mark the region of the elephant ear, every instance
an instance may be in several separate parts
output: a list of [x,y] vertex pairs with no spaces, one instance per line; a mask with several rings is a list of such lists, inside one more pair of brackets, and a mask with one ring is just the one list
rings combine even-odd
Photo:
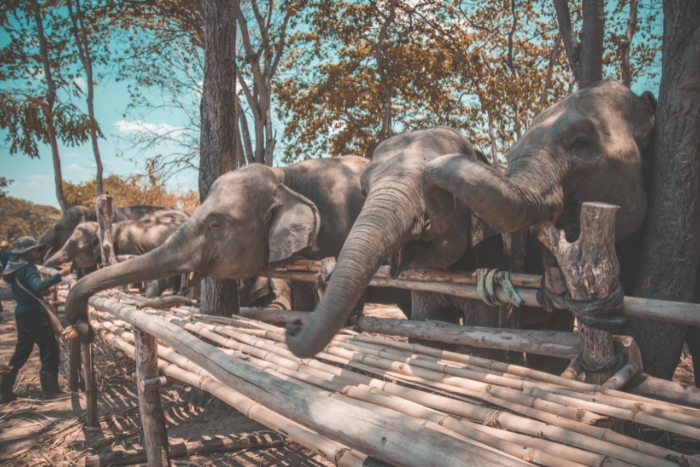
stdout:
[[314,247],[319,230],[321,221],[319,211],[313,202],[279,183],[276,188],[273,202],[266,215],[266,222],[269,227],[268,235],[269,255],[269,263],[274,263],[286,260],[305,248]]
[[272,291],[269,282],[269,278],[260,276],[255,276],[257,277],[252,278],[248,287],[248,299],[252,302],[265,297],[269,295]]

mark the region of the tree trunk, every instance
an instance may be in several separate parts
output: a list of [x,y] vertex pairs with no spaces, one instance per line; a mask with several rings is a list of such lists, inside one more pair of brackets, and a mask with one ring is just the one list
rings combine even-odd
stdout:
[[392,136],[393,135],[392,126],[392,100],[393,88],[387,79],[385,69],[387,66],[382,49],[389,29],[396,16],[396,1],[390,0],[390,10],[387,16],[380,14],[385,20],[382,26],[375,48],[375,59],[383,96],[382,126],[380,130],[379,139],[380,142]]
[[72,0],[68,0],[67,3],[69,13],[73,26],[73,35],[78,49],[81,62],[86,73],[87,101],[88,114],[90,118],[91,122],[90,134],[96,166],[96,196],[103,195],[103,166],[99,149],[98,140],[98,128],[94,113],[94,88],[92,62],[92,57],[90,53],[86,30],[80,0],[75,0],[75,12],[73,9],[73,4]]
[[578,83],[580,89],[594,82],[602,79],[603,75],[602,69],[603,51],[603,43],[605,27],[605,23],[604,0],[583,0],[583,21],[581,35],[581,75]]
[[630,51],[632,42],[636,28],[637,20],[638,0],[630,0],[629,7],[629,17],[626,30],[625,39],[621,45],[621,75],[623,84],[629,88],[631,87],[632,78],[632,74],[630,62]]
[[553,0],[556,11],[560,36],[565,48],[572,73],[580,89],[602,78],[603,40],[604,39],[605,23],[604,0],[583,0],[583,22],[581,30],[581,42],[577,41],[571,21],[568,0]]
[[[236,136],[233,130],[237,123],[237,100],[235,92],[236,69],[235,58],[236,16],[237,2],[230,2],[226,0],[206,0],[204,4],[205,22],[205,66],[203,92],[201,107],[201,140],[199,186],[201,203],[205,200],[214,181],[220,176],[236,168]],[[225,316],[238,312],[237,281],[207,278],[202,281],[201,296],[203,313]]]
[[57,199],[64,213],[70,206],[64,195],[61,165],[56,132],[53,117],[53,109],[55,102],[56,95],[55,84],[53,80],[50,65],[48,47],[43,27],[43,21],[40,8],[38,4],[37,0],[31,0],[31,4],[35,20],[40,47],[40,53],[47,87],[46,100],[45,105],[43,109],[46,117],[48,137],[52,153],[55,177],[55,186]]
[[[664,17],[662,73],[658,106],[656,113],[657,123],[650,206],[647,218],[640,264],[635,284],[634,295],[665,300],[691,301],[700,257],[700,117],[700,24],[700,3],[694,0],[668,0],[664,2]],[[684,326],[647,321],[631,320],[621,334],[634,336],[642,353],[645,371],[653,376],[670,379],[679,360],[686,331]]]

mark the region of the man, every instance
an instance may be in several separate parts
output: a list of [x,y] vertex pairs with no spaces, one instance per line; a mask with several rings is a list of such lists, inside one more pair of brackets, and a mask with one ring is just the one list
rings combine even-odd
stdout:
[[62,393],[58,385],[59,345],[46,311],[39,300],[42,292],[59,283],[62,277],[71,273],[68,267],[48,279],[42,280],[34,263],[39,260],[38,250],[41,246],[33,237],[22,237],[15,242],[15,249],[11,251],[12,257],[3,271],[3,280],[11,284],[13,297],[16,302],[15,314],[18,336],[15,352],[9,363],[10,372],[0,375],[0,403],[6,403],[16,399],[17,395],[12,390],[18,373],[30,356],[35,343],[39,345],[41,361],[40,381],[44,400],[59,397]]
[[[0,273],[5,267],[10,259],[9,248],[10,250],[10,244],[4,239],[0,244]],[[0,300],[0,312],[4,311],[3,310],[2,303]],[[4,320],[0,315],[0,322]]]

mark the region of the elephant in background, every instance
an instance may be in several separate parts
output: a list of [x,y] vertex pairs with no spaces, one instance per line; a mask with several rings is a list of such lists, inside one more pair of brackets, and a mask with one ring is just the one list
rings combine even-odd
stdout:
[[[114,223],[112,227],[114,255],[142,255],[159,247],[182,225],[188,220],[189,214],[179,210],[159,210],[150,216],[142,217],[137,220],[127,220]],[[47,267],[56,268],[65,263],[72,263],[74,268],[91,268],[101,263],[101,253],[97,222],[83,222],[76,227],[61,249],[57,251],[43,263]]]
[[[95,209],[82,206],[75,206],[66,210],[60,218],[55,221],[46,230],[39,239],[38,243],[44,245],[42,253],[42,257],[45,261],[53,254],[60,250],[70,237],[77,226],[83,222],[97,222]],[[137,220],[143,217],[150,216],[159,211],[164,210],[168,210],[168,208],[155,206],[132,206],[126,207],[114,208],[112,222],[115,223],[130,220]]]
[[[388,139],[376,148],[372,163],[361,175],[367,200],[338,258],[336,267],[322,299],[305,325],[289,326],[287,332],[287,345],[299,357],[311,357],[324,348],[345,322],[355,302],[381,262],[391,255],[391,270],[394,275],[409,266],[448,267],[459,257],[469,267],[477,261],[486,266],[510,256],[510,265],[519,264],[525,272],[542,272],[542,253],[530,227],[547,220],[554,220],[557,226],[565,230],[570,241],[578,237],[580,207],[584,201],[600,201],[622,206],[617,218],[617,240],[631,239],[639,229],[646,214],[645,155],[655,128],[655,102],[648,92],[639,97],[617,82],[602,81],[590,85],[544,111],[507,154],[508,167],[504,170],[484,162],[466,139],[453,130],[441,128],[411,132]],[[413,293],[413,319],[420,319],[423,312],[443,314],[442,319],[455,321],[456,311],[469,311],[451,299]],[[485,242],[502,242],[501,248],[479,247],[470,241],[473,214],[497,231],[513,235],[505,243],[495,235]],[[519,244],[526,254],[518,259],[513,244]],[[464,321],[482,319],[473,312]],[[497,315],[492,308],[488,319],[494,323]],[[565,320],[564,315],[550,317],[550,321]]]
[[361,157],[344,156],[335,158],[309,160],[281,168],[272,168],[259,164],[254,164],[223,175],[214,184],[207,199],[166,243],[151,252],[86,276],[71,289],[66,306],[68,322],[73,325],[81,342],[91,342],[94,334],[87,321],[86,307],[89,296],[101,290],[129,283],[147,281],[193,271],[195,280],[205,276],[218,278],[241,279],[258,275],[263,269],[282,266],[300,259],[318,260],[337,256],[365,201],[358,177],[369,161]]

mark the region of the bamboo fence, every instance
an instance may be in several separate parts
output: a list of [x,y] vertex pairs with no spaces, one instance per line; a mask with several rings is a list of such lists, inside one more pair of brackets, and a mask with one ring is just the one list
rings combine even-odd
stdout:
[[208,391],[254,419],[318,453],[336,465],[362,465],[369,456],[392,465],[463,465],[466,458],[474,465],[607,466],[700,466],[700,459],[596,426],[610,419],[625,420],[639,427],[652,428],[681,438],[700,441],[700,409],[630,394],[619,390],[636,370],[626,365],[605,384],[594,385],[509,364],[390,339],[360,334],[347,330],[337,336],[325,350],[313,359],[298,359],[285,347],[284,328],[242,316],[227,318],[200,315],[191,308],[172,308],[168,311],[135,306],[143,302],[143,297],[111,291],[90,298],[91,322],[102,340],[133,356],[136,330],[156,336],[159,373]]

